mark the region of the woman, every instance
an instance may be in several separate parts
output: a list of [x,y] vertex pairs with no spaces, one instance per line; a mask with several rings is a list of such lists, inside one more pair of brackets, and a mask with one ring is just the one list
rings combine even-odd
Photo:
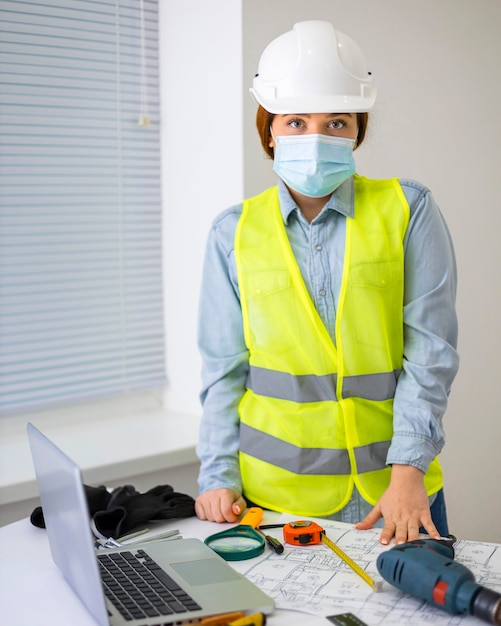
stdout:
[[264,151],[273,159],[279,185],[217,216],[208,239],[200,304],[199,343],[203,361],[203,413],[198,451],[201,463],[196,511],[200,519],[234,522],[249,503],[303,517],[328,517],[356,524],[360,530],[382,525],[380,542],[415,540],[420,528],[434,538],[448,533],[441,468],[437,457],[444,444],[442,419],[457,367],[456,272],[453,248],[447,227],[429,191],[417,182],[392,180],[373,181],[356,175],[352,151],[363,142],[376,91],[358,45],[326,21],[300,22],[264,49],[251,92],[259,104],[256,121]]

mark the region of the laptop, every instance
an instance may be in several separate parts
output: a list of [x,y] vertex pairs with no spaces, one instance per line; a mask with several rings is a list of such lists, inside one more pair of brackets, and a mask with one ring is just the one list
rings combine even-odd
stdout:
[[[250,614],[256,612],[271,613],[274,608],[274,601],[238,572],[200,540],[188,538],[168,541],[154,540],[113,549],[96,551],[90,525],[90,519],[81,472],[78,466],[30,422],[27,430],[52,558],[73,590],[100,626],[174,626],[197,623],[205,617],[238,611]],[[132,600],[132,585],[143,577],[147,580],[138,586],[152,585],[146,600]]]

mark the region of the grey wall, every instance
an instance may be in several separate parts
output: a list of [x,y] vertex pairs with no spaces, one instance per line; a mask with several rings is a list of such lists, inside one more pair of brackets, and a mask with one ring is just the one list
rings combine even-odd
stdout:
[[501,439],[500,363],[501,359],[501,282],[500,278],[501,256],[501,204],[498,184],[500,164],[501,128],[498,110],[501,99],[500,75],[501,45],[501,2],[494,0],[348,0],[243,0],[244,184],[247,197],[276,182],[269,161],[263,156],[254,127],[255,106],[248,92],[262,49],[275,37],[291,28],[294,22],[306,19],[326,19],[360,43],[379,88],[378,102],[371,118],[369,136],[356,155],[359,173],[372,177],[404,177],[416,179],[430,187],[448,222],[455,244],[459,272],[460,372],[455,382],[445,420],[447,442],[442,458],[451,531],[463,538],[501,542],[501,464],[499,450]]

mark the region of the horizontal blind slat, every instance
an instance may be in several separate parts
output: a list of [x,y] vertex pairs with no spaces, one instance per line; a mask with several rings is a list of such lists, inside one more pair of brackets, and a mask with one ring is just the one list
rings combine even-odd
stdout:
[[[54,404],[163,386],[165,382],[163,317],[159,117],[157,0],[34,0],[0,0],[0,415],[45,407]],[[147,112],[151,125],[141,126],[137,120]]]

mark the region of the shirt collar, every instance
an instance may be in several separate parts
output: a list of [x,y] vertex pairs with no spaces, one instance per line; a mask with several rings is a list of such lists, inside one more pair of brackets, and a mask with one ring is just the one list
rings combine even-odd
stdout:
[[[351,176],[338,187],[332,194],[321,213],[329,211],[335,211],[347,217],[354,217],[354,188],[353,177]],[[278,188],[280,207],[284,223],[287,223],[291,214],[295,211],[299,211],[299,208],[290,194],[284,182],[279,177],[278,182]]]

